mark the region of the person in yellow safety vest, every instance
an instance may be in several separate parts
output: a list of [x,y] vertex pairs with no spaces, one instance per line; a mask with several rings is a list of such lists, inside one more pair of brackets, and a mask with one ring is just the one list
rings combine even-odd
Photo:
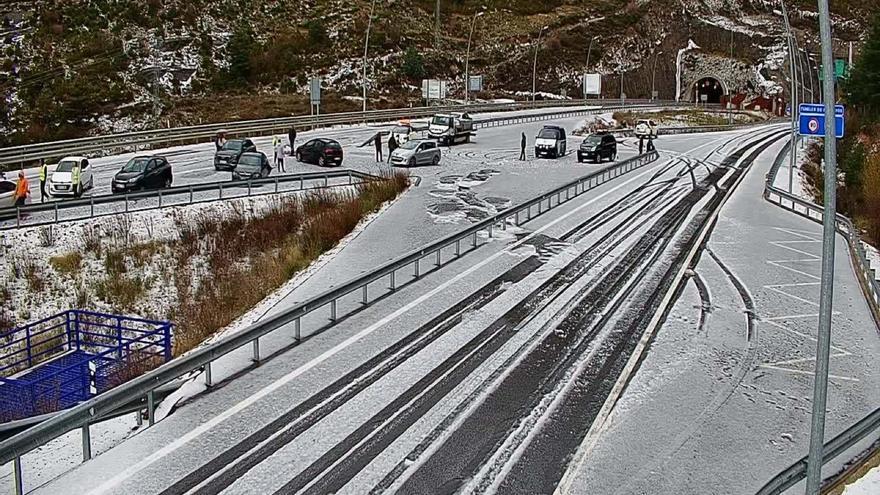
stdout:
[[72,169],[71,174],[71,178],[72,186],[74,193],[74,197],[78,197],[82,194],[80,180],[81,182],[81,172],[80,165],[76,164]]
[[44,159],[41,159],[39,171],[39,177],[41,198],[41,203],[45,202],[46,196],[46,188],[45,188],[47,177],[48,171],[48,167]]

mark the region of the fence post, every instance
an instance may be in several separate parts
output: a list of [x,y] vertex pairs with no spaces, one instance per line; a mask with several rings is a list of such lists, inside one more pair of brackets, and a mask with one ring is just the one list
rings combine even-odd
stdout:
[[164,352],[164,357],[166,362],[171,360],[172,356],[171,328],[171,324],[166,324],[163,328]]
[[13,475],[14,491],[15,495],[24,495],[21,456],[16,456],[13,461]]
[[123,210],[127,213],[129,210],[128,194],[126,193],[124,198],[125,210]]
[[76,341],[76,349],[79,350],[81,349],[80,326],[79,313],[74,312],[75,319],[74,320],[74,330]]
[[473,235],[473,237],[472,244],[475,249],[477,245],[477,232],[474,232]]
[[162,192],[160,189],[158,192],[158,207],[161,208],[162,206]]
[[439,268],[441,265],[442,264],[441,251],[439,248],[436,253],[436,259],[435,266]]
[[279,181],[277,175],[274,180],[275,190],[276,195],[279,191]]
[[30,330],[31,326],[28,326],[26,330],[26,345],[28,364],[28,368],[33,367],[32,358],[31,335]]
[[330,310],[331,314],[330,317],[330,321],[335,322],[337,318],[337,303],[336,299],[335,299],[330,302]]
[[122,360],[122,330],[121,317],[116,317],[117,321],[116,329],[117,337],[117,359]]
[[395,276],[395,272],[391,270],[390,275],[390,290],[392,291],[396,290]]
[[259,338],[255,338],[253,342],[253,359],[252,357],[253,362],[258,363],[260,362],[260,355]]
[[73,344],[71,328],[70,321],[70,312],[69,310],[65,312],[65,326],[67,337],[67,344],[68,350],[73,350]]
[[149,426],[153,426],[155,423],[155,401],[154,390],[150,390],[147,394],[148,423]]
[[83,462],[90,460],[92,457],[91,449],[90,434],[89,423],[87,422],[81,427],[82,435],[82,446]]
[[193,202],[193,193],[194,193],[192,184],[189,187],[189,203],[192,204]]
[[327,175],[324,175],[324,187],[326,188],[328,185],[328,180],[329,180]]
[[461,240],[459,239],[456,240],[455,249],[455,256],[458,257],[461,255]]
[[221,182],[219,185],[219,199],[223,199],[223,185]]
[[301,342],[301,320],[300,318],[296,318],[295,323],[295,333],[294,338],[297,343]]
[[251,184],[252,184],[251,180],[248,180],[247,183],[247,196],[250,197],[251,195]]
[[414,277],[419,279],[420,275],[420,258],[415,260],[414,265]]
[[55,220],[53,221],[57,224],[59,220],[58,203],[56,200],[54,203],[54,214]]
[[94,217],[94,199],[91,195],[90,198],[90,217]]

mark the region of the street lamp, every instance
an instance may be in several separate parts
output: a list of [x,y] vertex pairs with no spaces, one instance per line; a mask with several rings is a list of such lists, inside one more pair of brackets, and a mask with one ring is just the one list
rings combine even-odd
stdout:
[[469,34],[467,48],[467,52],[465,61],[465,65],[464,98],[466,104],[468,102],[469,92],[469,56],[471,45],[472,36],[474,31],[475,25],[477,18],[483,16],[485,12],[481,11],[482,12],[476,12],[473,16]]
[[658,57],[664,53],[660,51],[655,54],[652,72],[652,85],[651,100],[653,101],[655,98],[655,92],[656,94],[655,85],[656,68]]
[[590,38],[590,43],[588,48],[586,64],[586,70],[589,71],[590,67],[591,50],[592,50],[593,41],[599,37],[597,36],[592,36],[594,37]]
[[541,36],[544,30],[548,29],[549,26],[543,26],[539,32],[536,43],[535,50],[533,66],[533,76],[532,97],[532,101],[535,102],[536,90],[536,70],[538,50],[539,50]]
[[365,41],[363,63],[363,74],[362,78],[363,92],[363,111],[367,112],[367,55],[370,31],[376,2],[376,0],[373,0],[371,4],[371,8],[366,32]]

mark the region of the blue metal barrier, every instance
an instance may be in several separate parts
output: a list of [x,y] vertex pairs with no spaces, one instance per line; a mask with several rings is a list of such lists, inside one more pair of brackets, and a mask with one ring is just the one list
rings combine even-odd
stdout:
[[170,360],[172,348],[172,323],[79,310],[69,310],[0,334],[0,421],[7,421],[55,411],[67,408],[125,382]]

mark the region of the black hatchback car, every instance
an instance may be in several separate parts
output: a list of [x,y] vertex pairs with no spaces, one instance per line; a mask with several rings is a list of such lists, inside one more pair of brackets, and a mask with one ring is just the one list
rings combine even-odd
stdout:
[[231,139],[224,144],[215,154],[214,159],[215,170],[220,171],[230,171],[234,170],[240,156],[245,153],[258,151],[255,145],[250,139]]
[[617,159],[617,142],[614,136],[610,134],[604,133],[602,134],[590,134],[581,144],[577,153],[578,162],[582,162],[588,159],[592,160],[597,163],[607,158],[613,161]]
[[163,156],[138,156],[129,160],[114,176],[111,183],[112,193],[120,193],[139,190],[164,188],[171,187],[173,178],[171,166]]
[[313,139],[298,147],[295,152],[296,161],[314,164],[321,166],[334,165],[341,166],[343,159],[343,150],[341,144],[335,140],[324,138]]
[[253,180],[268,177],[271,172],[271,166],[268,159],[264,153],[258,152],[250,152],[242,154],[239,158],[236,166],[232,173],[233,180]]

